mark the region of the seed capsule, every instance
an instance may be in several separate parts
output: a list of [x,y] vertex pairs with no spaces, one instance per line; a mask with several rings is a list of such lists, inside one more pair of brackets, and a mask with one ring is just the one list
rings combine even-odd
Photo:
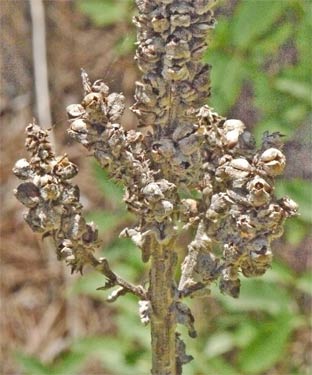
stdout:
[[78,104],[73,104],[68,106],[67,105],[66,111],[69,118],[70,119],[76,118],[82,116],[85,112],[85,111],[82,105]]
[[29,208],[36,207],[38,204],[40,200],[40,191],[39,189],[34,183],[30,182],[26,182],[21,184],[14,190],[14,193],[17,199],[24,205]]
[[103,97],[105,97],[107,96],[109,91],[109,87],[102,81],[104,80],[99,79],[94,82],[92,86],[92,91],[95,92],[102,94]]
[[117,121],[121,116],[124,110],[125,106],[125,97],[121,94],[113,93],[108,96],[107,101],[107,107],[108,107],[107,111],[107,115],[111,122],[112,121]]
[[243,158],[239,158],[235,159],[234,158],[231,162],[230,160],[230,166],[236,169],[241,171],[250,172],[251,170],[251,166],[247,160]]
[[159,15],[157,16],[152,18],[152,21],[151,21],[154,31],[158,33],[162,33],[169,29],[170,25],[168,19],[161,15]]
[[190,57],[190,53],[189,46],[187,42],[182,40],[175,39],[166,44],[166,57],[170,59],[187,59]]
[[184,138],[179,141],[179,147],[181,151],[184,155],[190,155],[199,150],[200,143],[197,134],[193,134],[189,136]]
[[29,163],[26,159],[19,159],[15,164],[13,168],[13,173],[20,179],[25,180],[31,177],[32,171],[31,167]]
[[292,216],[296,215],[298,210],[298,206],[295,201],[286,196],[285,196],[278,201],[279,205],[281,206],[288,216]]
[[53,201],[58,199],[60,195],[60,188],[58,184],[50,182],[46,184],[40,189],[41,196],[44,201]]
[[56,164],[53,169],[53,172],[59,177],[64,180],[73,178],[73,177],[77,175],[78,171],[78,168],[74,163],[70,162],[67,156],[63,156]]
[[88,126],[86,121],[82,119],[74,119],[76,120],[72,121],[70,127],[72,131],[79,133],[87,133],[88,131]]
[[100,93],[90,93],[85,96],[81,103],[83,107],[84,108],[88,108],[93,109],[98,108],[99,104],[100,105],[102,98]]
[[270,176],[275,176],[280,175],[283,171],[285,167],[286,163],[286,159],[283,153],[279,150],[275,148],[269,148],[262,153],[260,157],[258,165]]
[[89,244],[95,242],[98,238],[98,231],[94,223],[92,222],[86,224],[86,232],[84,232],[82,236],[82,241],[83,239],[84,243]]
[[157,184],[158,183],[150,183],[143,188],[142,192],[146,199],[150,202],[155,202],[163,198],[164,197],[162,192],[160,188]]
[[239,120],[233,119],[229,119],[228,121],[227,119],[223,125],[223,127],[225,134],[224,136],[225,140],[225,144],[230,148],[232,148],[236,146],[238,142],[239,138],[240,135],[244,132],[245,126],[243,122]]
[[233,298],[237,298],[239,297],[240,289],[240,280],[238,279],[237,272],[233,267],[229,267],[222,271],[219,286],[221,293],[229,295],[233,297]]
[[162,72],[162,74],[165,79],[174,81],[185,80],[189,78],[189,72],[186,65],[184,64],[181,66],[177,65],[169,67],[165,66]]
[[248,183],[247,188],[250,192],[248,198],[249,203],[256,207],[259,207],[269,202],[271,198],[272,187],[263,179],[258,176],[255,177],[255,178]]
[[175,15],[171,15],[170,19],[170,23],[172,27],[189,27],[191,23],[191,19],[190,15],[187,14],[183,15],[177,14],[173,14]]
[[213,5],[216,1],[217,0],[196,0],[194,1],[194,5],[196,13],[196,14],[201,15],[207,12]]
[[170,201],[166,200],[162,200],[158,202],[157,202],[155,206],[153,208],[153,213],[155,216],[156,221],[161,222],[173,212],[173,205]]

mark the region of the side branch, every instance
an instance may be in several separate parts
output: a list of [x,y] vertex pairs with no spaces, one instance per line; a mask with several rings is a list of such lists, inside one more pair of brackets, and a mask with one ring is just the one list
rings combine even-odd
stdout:
[[14,175],[25,181],[19,185],[15,191],[16,198],[29,209],[24,218],[34,232],[39,232],[46,236],[52,236],[55,245],[58,258],[65,261],[71,268],[72,272],[77,271],[82,272],[85,265],[89,264],[104,275],[108,279],[104,289],[120,286],[118,290],[113,292],[109,300],[114,301],[118,296],[130,292],[142,299],[146,299],[146,293],[142,287],[133,285],[112,272],[106,258],[97,259],[93,253],[99,246],[97,230],[93,222],[87,223],[81,213],[82,207],[79,198],[79,187],[68,181],[78,173],[78,168],[68,160],[67,155],[56,157],[48,140],[48,132],[42,129],[37,124],[30,124],[27,128],[26,148],[32,156],[29,162],[25,159],[18,160],[13,169]]
[[129,282],[125,280],[118,275],[112,271],[106,258],[102,258],[98,259],[93,256],[93,254],[89,254],[89,262],[97,271],[101,273],[108,279],[108,283],[103,287],[98,288],[98,290],[107,289],[118,284],[121,288],[117,290],[118,294],[116,298],[113,297],[109,298],[115,300],[118,296],[129,292],[135,295],[144,301],[147,298],[145,289],[140,285],[136,286]]

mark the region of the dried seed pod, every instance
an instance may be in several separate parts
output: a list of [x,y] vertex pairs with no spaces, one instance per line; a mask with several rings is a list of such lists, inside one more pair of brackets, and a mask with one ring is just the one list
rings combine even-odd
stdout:
[[182,64],[184,65],[180,66],[182,65],[164,66],[162,73],[162,75],[166,80],[175,81],[187,80],[189,77],[189,71],[186,65]]
[[163,222],[165,218],[166,218],[172,214],[174,208],[172,203],[170,201],[166,200],[159,200],[153,207],[153,214],[157,222]]
[[47,204],[43,205],[38,205],[35,207],[30,209],[24,218],[27,223],[31,228],[35,232],[39,232],[46,233],[60,228],[61,222],[61,209],[58,207],[52,207]]
[[152,156],[154,160],[158,162],[163,158],[168,159],[172,158],[175,153],[175,148],[173,143],[171,139],[169,138],[163,138],[158,141],[155,141],[152,146]]
[[[157,101],[157,97],[150,88],[151,87],[140,82],[136,82],[135,85],[136,85],[135,94],[135,99],[139,102],[140,102],[142,107],[141,107],[144,111],[144,106],[147,105],[152,107],[156,105]],[[139,104],[137,104],[136,108],[140,109]]]
[[[191,48],[192,60],[193,61],[200,61],[204,52],[205,51],[207,47],[207,43],[203,41],[199,40],[195,43],[194,42]],[[209,80],[208,82],[210,83]],[[203,91],[202,89],[201,91]]]
[[193,24],[191,27],[191,31],[194,38],[205,38],[207,35],[210,29],[214,27],[214,25],[213,23],[210,25],[206,23],[196,23],[198,24]]
[[194,2],[194,6],[196,13],[196,14],[201,15],[209,11],[213,5],[216,1],[217,0],[195,0]]
[[98,237],[98,231],[94,223],[92,222],[86,224],[86,233],[85,231],[82,235],[82,241],[86,244],[91,244],[97,241]]
[[221,293],[229,295],[234,298],[238,298],[239,297],[240,289],[240,281],[237,274],[237,270],[236,269],[232,267],[228,267],[222,271],[220,279],[219,286]]
[[251,218],[248,214],[244,214],[239,216],[236,222],[237,227],[238,227],[241,238],[246,238],[251,239],[255,237],[257,233],[257,229],[253,222],[252,222]]
[[170,16],[170,24],[172,28],[183,27],[189,27],[191,23],[191,18],[189,14],[181,14],[183,15],[178,14],[174,14]]
[[97,92],[101,94],[103,98],[107,97],[109,92],[109,87],[105,84],[103,80],[99,79],[100,80],[96,80],[92,85],[91,89],[93,92]]
[[171,59],[188,59],[190,56],[190,51],[189,46],[187,42],[183,40],[178,40],[180,39],[176,38],[170,41],[170,42],[166,44],[166,58]]
[[[196,261],[196,265],[194,269],[195,273],[196,273],[201,276],[200,277],[201,281],[202,282],[206,284],[211,282],[217,278],[218,274],[219,260],[212,252],[208,251],[204,252],[205,251],[201,251],[197,256]],[[211,246],[211,240],[207,238],[203,238],[202,240],[207,241],[209,242],[209,246]]]
[[125,107],[125,97],[121,94],[113,93],[108,96],[107,101],[107,116],[111,122],[116,121],[120,118],[124,111]]
[[32,176],[32,169],[29,162],[25,159],[19,159],[15,164],[12,170],[16,177],[20,178],[18,179],[26,180]]
[[140,0],[136,0],[136,3],[138,8],[140,12],[140,13],[147,14],[151,13],[157,7],[157,3],[152,1]]
[[79,133],[87,133],[89,129],[88,130],[88,125],[86,121],[87,120],[81,119],[74,119],[76,120],[72,121],[70,127],[72,131]]
[[242,121],[233,119],[229,119],[224,122],[223,127],[225,133],[224,135],[225,141],[225,145],[230,148],[234,147],[238,144],[239,138],[240,135],[244,133],[245,127],[244,123]]
[[227,194],[222,192],[223,193],[218,193],[213,195],[211,198],[211,203],[209,208],[206,212],[206,218],[213,221],[219,219],[226,214],[229,208],[232,201],[228,196]]
[[190,83],[190,82],[185,81],[180,84],[179,85],[179,92],[181,96],[181,98],[183,98],[185,102],[191,102],[194,100],[196,100],[197,96],[196,90],[194,89]]
[[63,204],[68,205],[79,202],[80,197],[80,193],[79,189],[77,185],[66,184],[62,190],[60,199]]
[[65,260],[67,260],[65,259],[70,260],[74,259],[73,249],[68,247],[63,247],[60,251],[60,258]]
[[198,203],[196,200],[192,199],[182,199],[181,202],[180,212],[182,216],[182,217],[187,218],[193,217],[197,215],[198,213]]
[[251,166],[247,160],[243,158],[238,158],[230,161],[228,166],[225,167],[225,174],[229,176],[232,179],[243,179],[247,178],[250,174],[252,170]]
[[30,182],[26,182],[21,184],[14,190],[14,194],[19,201],[24,205],[29,208],[36,207],[40,201],[40,191],[39,189],[34,183]]
[[241,264],[241,269],[244,276],[248,277],[252,277],[259,276],[263,275],[270,266],[272,261],[272,253],[268,239],[264,237],[258,237],[249,243],[248,247],[250,248],[249,257],[245,259]]
[[160,187],[161,191],[169,197],[174,196],[175,194],[176,188],[175,184],[172,183],[165,179],[161,179],[157,181],[157,185]]
[[99,109],[101,106],[102,100],[102,96],[100,93],[90,92],[90,93],[86,95],[83,99],[81,103],[82,106],[85,110],[90,111],[95,109]]
[[55,181],[55,183],[54,183],[51,181],[50,181],[43,186],[42,186],[40,190],[41,196],[44,201],[54,201],[58,199],[60,197],[61,193],[59,184]]
[[266,227],[270,229],[275,229],[278,224],[280,224],[283,219],[283,211],[282,207],[278,204],[274,203],[270,203],[272,204],[269,204],[268,208],[260,210],[257,215],[258,219],[264,222]]
[[57,176],[61,178],[63,180],[70,179],[77,175],[78,171],[78,167],[73,163],[69,161],[68,157],[66,155],[57,159],[56,158],[56,163],[54,167],[53,168],[53,173]]
[[296,202],[295,202],[291,199],[289,197],[285,196],[278,201],[278,203],[282,208],[286,214],[288,216],[292,216],[296,215],[298,210],[298,206]]
[[173,4],[172,5],[170,8],[171,13],[176,14],[192,14],[194,9],[193,10],[193,6],[186,1],[185,1],[181,0],[183,1],[174,2],[172,1]]
[[258,176],[256,176],[247,184],[247,188],[249,192],[248,200],[250,204],[256,207],[259,207],[264,205],[268,203],[271,199],[272,187],[262,178]]
[[77,214],[70,218],[69,225],[69,230],[68,234],[69,238],[71,238],[75,240],[78,240],[87,229],[85,220],[81,215]]
[[273,148],[269,148],[264,151],[260,156],[258,161],[257,166],[264,170],[269,176],[276,176],[282,174],[286,165],[286,159],[284,155],[279,149]]
[[175,128],[173,133],[172,135],[172,139],[176,142],[180,141],[180,140],[193,134],[196,132],[196,127],[191,123],[181,123],[180,125]]
[[147,185],[142,189],[142,193],[147,201],[150,202],[156,202],[163,198],[164,198],[164,196],[160,188],[157,183],[151,183]]
[[199,151],[200,143],[200,139],[197,134],[193,134],[180,140],[178,144],[181,151],[184,155],[190,155],[196,152],[197,151]]
[[151,22],[152,24],[152,26],[155,32],[159,33],[163,33],[169,29],[170,25],[168,19],[163,16],[163,15],[160,14],[152,18]]
[[85,110],[83,106],[80,104],[72,104],[68,106],[67,105],[66,111],[69,118],[70,119],[72,119],[80,117],[84,115],[85,114]]

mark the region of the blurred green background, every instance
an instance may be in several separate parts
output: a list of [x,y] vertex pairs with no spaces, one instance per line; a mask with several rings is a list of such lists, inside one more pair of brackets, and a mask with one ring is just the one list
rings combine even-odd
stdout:
[[[224,116],[242,119],[254,133],[258,143],[264,130],[279,131],[286,136],[286,153],[289,163],[284,177],[277,182],[277,196],[287,195],[299,203],[301,216],[288,221],[283,238],[273,243],[275,258],[273,266],[264,277],[253,279],[242,279],[241,297],[237,300],[221,295],[215,286],[210,299],[188,301],[194,312],[198,334],[198,339],[189,339],[185,330],[180,328],[187,345],[187,352],[195,359],[184,367],[184,375],[308,375],[312,373],[311,360],[311,261],[311,178],[312,174],[311,159],[311,50],[312,6],[310,1],[298,0],[238,0],[234,1],[220,1],[216,8],[217,26],[211,33],[205,60],[212,65],[212,96],[207,103]],[[150,373],[150,346],[149,327],[143,327],[139,321],[137,301],[130,296],[122,297],[110,307],[112,312],[110,316],[114,328],[109,335],[89,335],[72,339],[67,349],[50,363],[21,351],[16,354],[16,360],[27,375],[66,375],[83,374],[85,363],[93,358],[99,362],[100,374],[123,375],[144,375]],[[144,282],[147,278],[146,267],[141,263],[139,251],[129,241],[116,238],[123,226],[130,225],[133,219],[122,204],[122,188],[114,185],[97,165],[91,162],[94,179],[102,197],[110,202],[105,211],[92,209],[87,216],[98,224],[101,237],[105,239],[105,246],[102,251],[111,262],[115,271],[135,282]],[[104,29],[108,34],[114,27],[126,27],[127,33],[118,37],[113,46],[113,53],[116,58],[133,59],[135,32],[130,19],[136,13],[132,0],[76,0],[73,11],[82,13],[88,20],[90,28]],[[95,289],[103,284],[102,276],[90,271],[66,289],[66,298],[70,299],[78,295],[86,295],[105,304],[105,294]]]

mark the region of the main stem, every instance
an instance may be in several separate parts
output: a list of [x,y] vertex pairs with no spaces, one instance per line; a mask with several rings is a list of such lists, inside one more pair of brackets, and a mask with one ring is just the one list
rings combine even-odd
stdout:
[[152,310],[151,313],[151,332],[152,354],[152,375],[176,375],[176,347],[175,338],[176,322],[174,310],[175,296],[173,281],[174,279],[174,272],[176,260],[176,255],[171,246],[166,246],[158,245],[153,251],[152,255],[150,277],[150,287],[149,291]]

